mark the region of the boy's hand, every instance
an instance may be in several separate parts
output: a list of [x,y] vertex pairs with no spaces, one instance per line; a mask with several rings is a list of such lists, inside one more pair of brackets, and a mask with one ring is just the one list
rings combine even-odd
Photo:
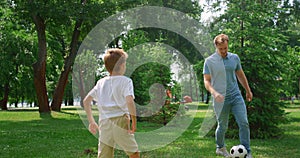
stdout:
[[129,135],[130,134],[134,134],[136,130],[136,124],[134,123],[131,124],[131,129],[128,130]]
[[136,118],[134,117],[132,117],[132,123],[130,123],[130,116],[128,115],[126,115],[127,122],[128,128],[127,132],[130,134],[134,134],[136,130]]
[[89,130],[93,135],[94,133],[94,135],[98,132],[99,128],[98,124],[95,122],[91,123],[89,125]]

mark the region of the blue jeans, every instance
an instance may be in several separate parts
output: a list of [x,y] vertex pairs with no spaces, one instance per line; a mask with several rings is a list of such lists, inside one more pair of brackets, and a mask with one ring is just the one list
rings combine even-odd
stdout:
[[251,151],[250,146],[250,132],[249,125],[247,117],[247,112],[245,103],[240,93],[239,93],[235,95],[226,96],[225,99],[224,104],[222,103],[214,103],[214,109],[216,114],[218,125],[215,133],[216,139],[217,148],[221,148],[225,146],[225,133],[228,127],[229,116],[230,112],[232,112],[234,116],[239,128],[239,132],[240,144],[244,145],[248,152],[250,152]]

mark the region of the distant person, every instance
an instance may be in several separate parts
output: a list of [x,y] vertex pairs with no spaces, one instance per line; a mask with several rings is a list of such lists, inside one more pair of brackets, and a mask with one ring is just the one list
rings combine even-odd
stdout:
[[296,97],[294,96],[292,96],[291,99],[292,104],[294,104],[294,102],[296,99]]
[[214,38],[214,44],[216,48],[216,52],[210,56],[205,60],[203,71],[205,88],[212,94],[213,98],[213,105],[217,120],[217,128],[215,133],[216,141],[216,154],[226,157],[230,157],[225,145],[225,133],[228,127],[229,113],[232,112],[239,127],[239,133],[240,143],[247,149],[248,153],[247,158],[252,158],[250,146],[250,134],[249,123],[248,123],[246,106],[243,98],[239,89],[237,79],[244,88],[245,88],[246,92],[246,97],[247,101],[252,101],[252,93],[250,88],[246,77],[243,71],[238,55],[228,52],[228,44],[229,40],[228,36],[224,34],[220,34]]
[[[133,133],[136,131],[136,109],[134,101],[134,93],[132,80],[124,75],[126,68],[126,60],[129,55],[121,49],[108,49],[104,56],[104,60],[105,66],[110,75],[99,80],[94,88],[88,93],[83,102],[89,123],[89,130],[92,134],[96,134],[99,130],[98,158],[114,158],[114,149],[116,144],[122,148],[130,158],[139,158],[138,146]],[[91,102],[94,100],[98,101],[97,102],[99,113],[99,127],[94,119],[91,108]],[[130,120],[132,121],[130,130]]]

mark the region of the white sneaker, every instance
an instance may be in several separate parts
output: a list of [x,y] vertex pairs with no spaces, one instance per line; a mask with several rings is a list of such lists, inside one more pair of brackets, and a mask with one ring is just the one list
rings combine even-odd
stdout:
[[246,157],[247,158],[253,158],[251,153],[248,153]]
[[[216,150],[216,154],[220,156],[229,157],[229,153],[227,151],[226,147],[221,147],[223,148],[217,148]],[[252,157],[251,156],[251,158],[252,158]]]

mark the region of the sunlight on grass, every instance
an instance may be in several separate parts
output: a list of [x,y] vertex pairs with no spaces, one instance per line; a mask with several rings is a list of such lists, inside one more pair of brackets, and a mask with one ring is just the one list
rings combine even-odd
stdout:
[[[41,116],[37,109],[33,109],[8,111],[0,111],[0,136],[1,140],[0,147],[1,150],[0,155],[1,158],[9,158],[13,157],[18,158],[30,157],[47,158],[77,158],[96,157],[97,153],[97,147],[98,141],[95,136],[89,133],[82,121],[77,108],[82,107],[63,107],[61,112],[53,112],[48,116]],[[175,140],[167,145],[157,149],[140,153],[143,158],[206,158],[215,157],[215,141],[213,137],[205,137],[201,138],[199,135],[199,130],[206,115],[208,106],[204,104],[197,105],[195,102],[188,106],[194,106],[198,108],[194,111],[187,111],[187,115],[195,113],[193,120],[188,128]],[[277,157],[284,158],[292,158],[300,157],[300,151],[298,150],[300,139],[300,105],[288,105],[286,110],[291,121],[289,124],[279,125],[285,130],[285,134],[281,138],[267,139],[255,139],[251,140],[253,155],[256,158],[273,158]],[[146,122],[138,122],[138,132],[146,132],[155,130],[162,127],[162,124]],[[228,148],[239,143],[238,139],[226,139]],[[116,150],[115,154],[115,158],[121,158],[126,157],[124,151]],[[152,140],[159,141],[161,140],[149,139],[150,142]]]

